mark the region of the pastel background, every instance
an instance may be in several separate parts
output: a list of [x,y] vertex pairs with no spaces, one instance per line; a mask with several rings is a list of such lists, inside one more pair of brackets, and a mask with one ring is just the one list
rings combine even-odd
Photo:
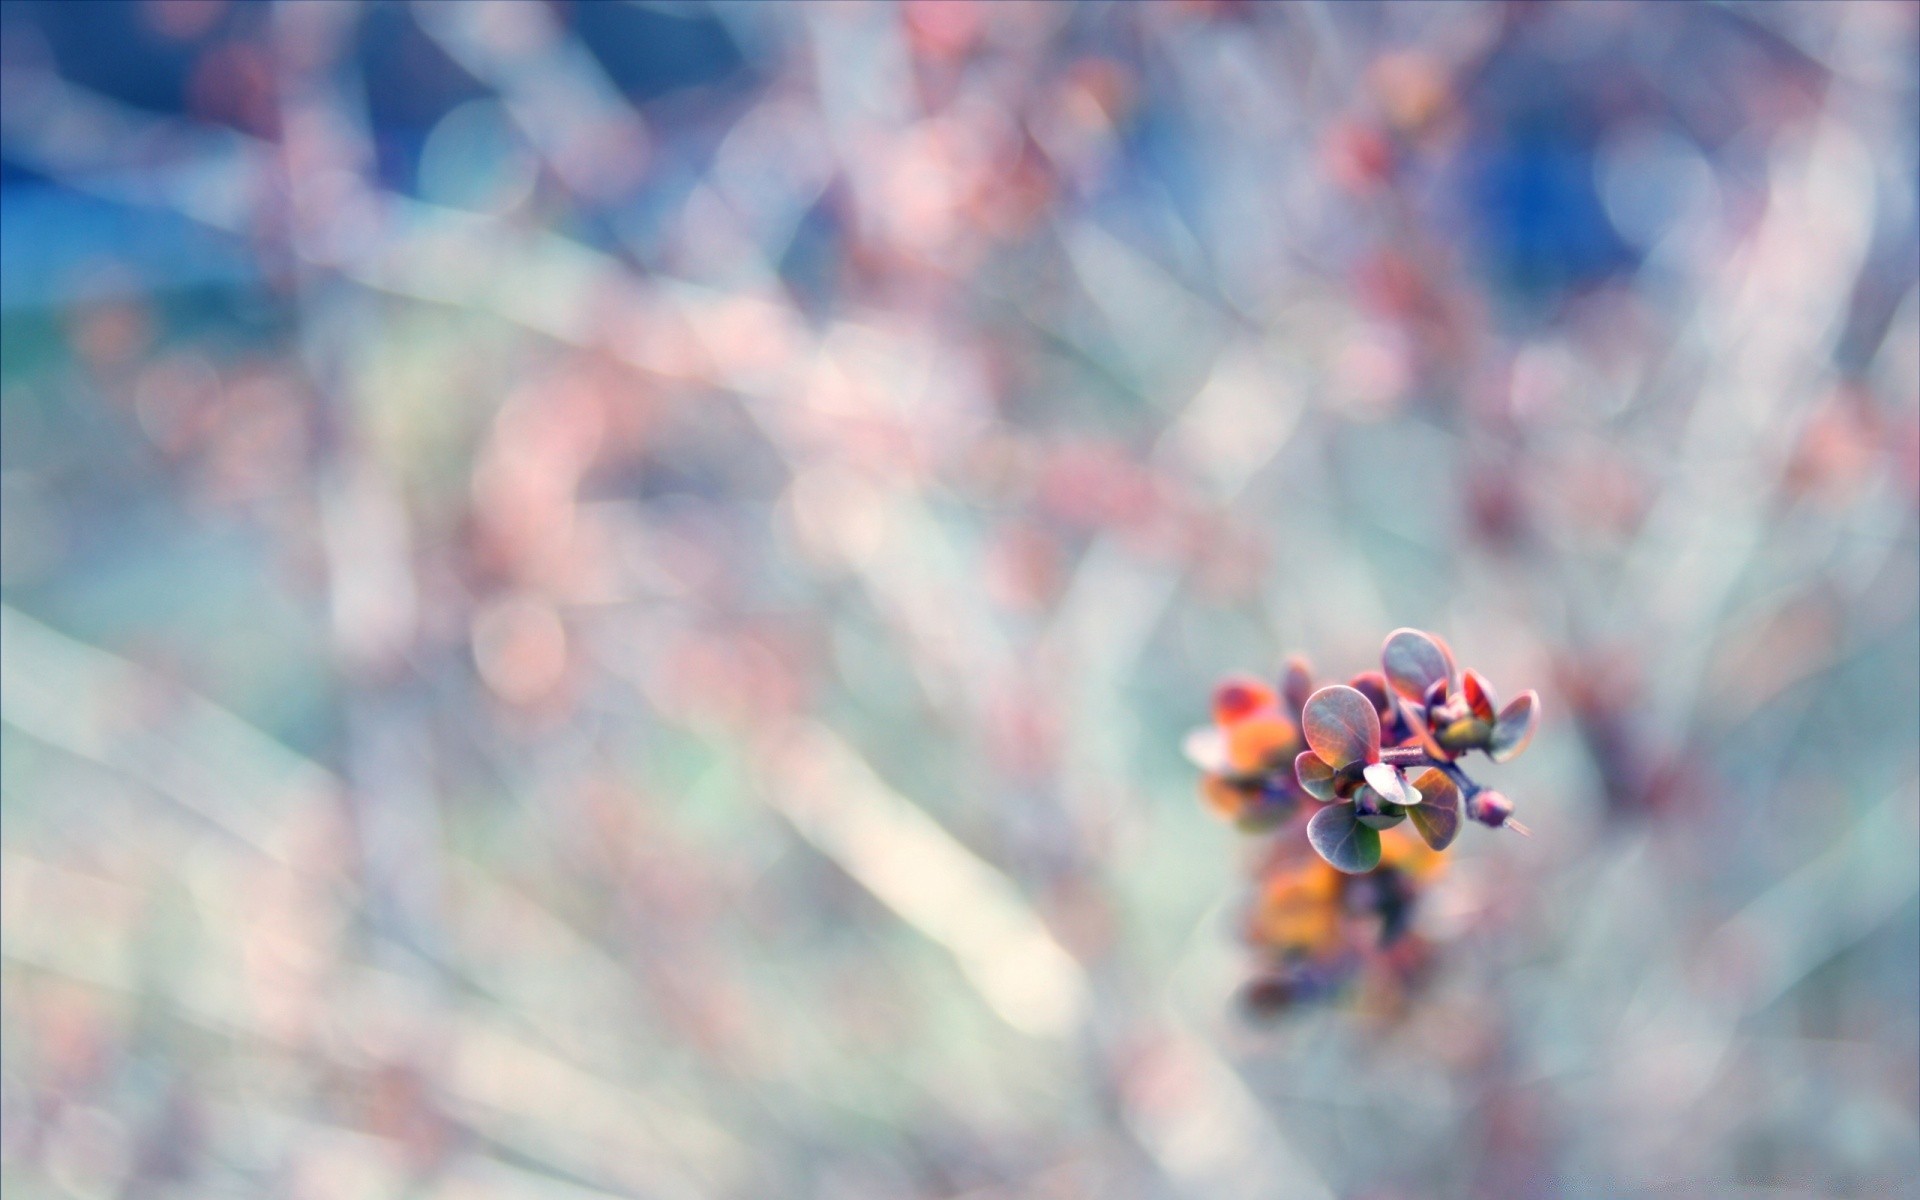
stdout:
[[[1920,7],[1910,3],[468,3],[0,2],[0,870],[5,880],[0,1182],[12,1197],[911,1198],[1913,1196],[1920,1169],[1920,293],[1916,292]],[[1330,677],[1364,669],[1395,625],[1432,628],[1508,693],[1538,688],[1546,721],[1526,758],[1492,772],[1534,837],[1469,832],[1423,926],[1444,947],[1436,979],[1398,1023],[1322,1007],[1255,1024],[1236,1006],[1246,845],[1202,810],[1178,748],[1218,677],[1304,652]]]

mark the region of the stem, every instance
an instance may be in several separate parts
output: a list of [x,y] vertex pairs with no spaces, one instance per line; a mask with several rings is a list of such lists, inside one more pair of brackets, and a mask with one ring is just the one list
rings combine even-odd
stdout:
[[1384,747],[1380,752],[1380,761],[1391,765],[1405,767],[1431,765],[1436,766],[1440,765],[1439,761],[1431,758],[1421,746]]
[[1441,770],[1450,777],[1461,790],[1463,800],[1470,800],[1479,792],[1483,790],[1481,785],[1471,779],[1456,765],[1452,763],[1437,764]]
[[1461,791],[1463,799],[1470,799],[1483,788],[1475,782],[1454,762],[1435,758],[1428,754],[1424,748],[1417,746],[1383,748],[1380,753],[1380,762],[1399,767],[1433,767],[1447,775]]

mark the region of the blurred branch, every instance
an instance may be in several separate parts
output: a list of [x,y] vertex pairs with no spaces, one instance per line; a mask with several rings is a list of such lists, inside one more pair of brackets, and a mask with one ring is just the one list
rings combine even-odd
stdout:
[[[308,862],[286,843],[301,809],[338,804],[342,785],[334,774],[293,752],[220,707],[106,653],[65,637],[9,606],[0,608],[0,715],[13,727],[152,789],[265,855],[279,867],[324,881],[332,903],[358,905],[336,865]],[[449,1043],[456,1051],[457,1093],[474,1105],[468,1119],[507,1138],[530,1117],[551,1137],[580,1147],[617,1129],[648,1140],[653,1162],[662,1151],[706,1177],[718,1178],[746,1162],[722,1127],[696,1113],[684,1091],[647,1099],[636,1084],[612,1083],[526,1041],[511,1025],[539,1019],[537,1012],[482,991],[478,996],[501,1015],[465,1013],[454,1018]],[[88,950],[65,939],[54,925],[22,919],[11,924],[7,953],[116,990],[136,991],[124,950],[89,959],[71,958]],[[199,1014],[221,1027],[259,1028],[229,989],[205,992],[228,1000]],[[393,974],[358,966],[355,974],[377,990],[405,992]],[[18,864],[7,871],[8,887],[27,887],[51,869]],[[40,906],[20,891],[7,916],[38,914]],[[598,1114],[596,1125],[583,1129],[579,1113]],[[416,950],[400,948],[399,961],[418,960]],[[488,1113],[511,1114],[505,1123]]]
[[1060,1038],[1073,1034],[1087,1017],[1087,985],[1081,967],[1050,933],[1007,878],[974,855],[913,804],[887,786],[846,743],[826,727],[802,725],[777,740],[768,757],[763,788],[771,803],[809,843],[836,863],[902,919],[948,950],[991,1008],[1017,1030],[1034,1036]]
[[0,719],[31,736],[110,769],[157,792],[283,866],[296,867],[283,838],[290,815],[304,807],[337,802],[342,786],[338,778],[217,705],[112,656],[68,637],[9,606],[0,607]]

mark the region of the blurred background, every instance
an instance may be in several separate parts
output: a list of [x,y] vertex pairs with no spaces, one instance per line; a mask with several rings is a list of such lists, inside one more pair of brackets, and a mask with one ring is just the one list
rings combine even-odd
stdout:
[[[475,3],[6,0],[0,11],[4,976],[0,1173],[9,1197],[960,1197],[1913,1196],[1920,1173],[1920,302],[1916,289],[1920,7],[1910,3]],[[1435,977],[1396,1020],[1329,1005],[1255,1023],[1238,1004],[1250,842],[1203,811],[1178,748],[1221,676],[1305,652],[1327,678],[1367,669],[1394,625],[1432,628],[1507,694],[1540,689],[1546,724],[1526,758],[1488,771],[1535,836],[1469,830],[1420,922],[1441,950]]]

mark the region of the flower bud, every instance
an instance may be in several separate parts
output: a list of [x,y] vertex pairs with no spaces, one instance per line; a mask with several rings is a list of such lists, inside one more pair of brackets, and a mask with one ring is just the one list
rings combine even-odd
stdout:
[[1513,813],[1513,803],[1499,792],[1487,788],[1477,792],[1466,801],[1466,814],[1471,819],[1491,827],[1497,828],[1505,824]]

